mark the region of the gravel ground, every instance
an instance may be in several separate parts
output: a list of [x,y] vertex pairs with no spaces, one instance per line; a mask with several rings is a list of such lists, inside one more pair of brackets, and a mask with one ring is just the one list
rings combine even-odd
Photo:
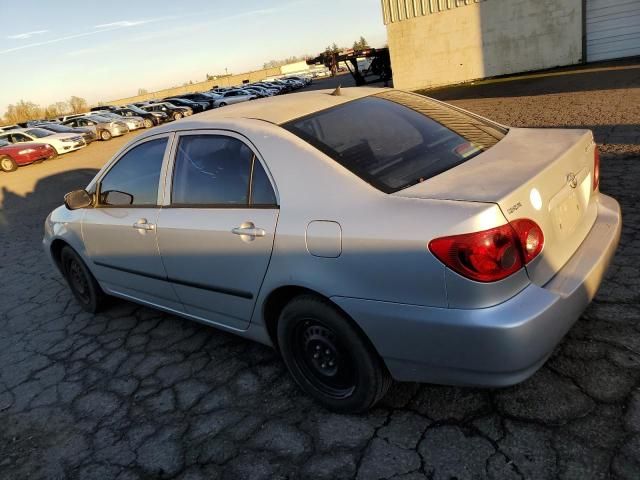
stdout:
[[10,479],[69,478],[224,478],[429,479],[512,478],[640,478],[640,219],[638,215],[640,168],[640,64],[622,64],[617,68],[435,91],[429,93],[513,126],[569,126],[593,128],[602,147],[602,189],[622,203],[625,222],[620,248],[607,278],[594,301],[542,369],[529,380],[513,388],[493,390],[410,384],[397,384],[378,408],[363,416],[336,415],[321,409],[297,389],[277,355],[270,349],[182,319],[119,300],[97,317],[80,311],[59,275],[49,266],[41,250],[42,223],[49,210],[59,203],[65,192],[85,184],[124,139],[94,146],[59,159],[0,176],[0,275],[3,294],[0,309],[0,477]]

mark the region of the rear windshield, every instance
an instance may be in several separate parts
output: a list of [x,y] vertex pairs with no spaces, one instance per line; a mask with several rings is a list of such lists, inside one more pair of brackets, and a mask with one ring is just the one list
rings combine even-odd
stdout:
[[286,123],[283,127],[305,140],[378,189],[387,193],[392,193],[424,181],[458,165],[490,148],[505,136],[506,130],[494,124],[474,117],[420,95],[397,91],[390,91],[345,103]]

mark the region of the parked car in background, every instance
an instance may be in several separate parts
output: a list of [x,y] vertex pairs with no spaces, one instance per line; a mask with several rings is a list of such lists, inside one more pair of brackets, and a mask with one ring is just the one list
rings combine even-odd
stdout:
[[114,112],[126,117],[131,116],[139,116],[144,119],[145,128],[150,128],[155,125],[159,125],[169,120],[169,118],[167,114],[163,112],[149,112],[135,105],[131,104],[126,106],[117,108]]
[[292,76],[288,76],[284,78],[286,79],[290,79],[299,81],[305,84],[305,85],[309,85],[312,84],[313,80],[312,76],[298,76],[294,75]]
[[16,129],[0,133],[0,139],[4,140],[12,144],[23,143],[28,142],[43,143],[51,145],[58,155],[71,152],[83,148],[87,145],[82,135],[75,133],[55,133],[49,130],[37,127],[31,128],[26,128]]
[[234,89],[232,90],[228,90],[220,94],[220,98],[215,102],[216,107],[224,107],[224,106],[243,102],[256,99],[259,97],[255,94],[241,89]]
[[114,111],[118,108],[117,107],[109,105],[101,105],[103,106],[98,106],[90,108],[90,111],[93,112],[103,111],[105,110]]
[[97,134],[88,128],[83,128],[73,127],[52,122],[42,122],[35,125],[35,126],[49,130],[56,133],[74,133],[82,135],[86,143],[89,144],[98,139]]
[[165,113],[170,119],[174,120],[178,120],[185,116],[187,109],[183,107],[179,107],[171,104],[167,102],[163,102],[159,103],[142,105],[140,108],[149,112],[158,112]]
[[388,391],[392,380],[499,387],[523,382],[541,367],[595,295],[615,254],[623,225],[619,203],[599,191],[599,155],[591,130],[509,128],[427,97],[397,90],[361,87],[342,90],[340,96],[321,91],[236,105],[144,133],[116,154],[85,188],[66,194],[65,203],[46,217],[43,247],[65,278],[78,303],[89,312],[97,312],[107,294],[159,308],[275,347],[299,386],[329,409],[344,412],[362,412],[372,407]]
[[144,127],[144,121],[142,117],[134,116],[130,116],[124,117],[114,112],[110,111],[106,111],[95,111],[94,114],[102,117],[111,119],[111,120],[125,123],[130,131],[133,131]]
[[261,88],[266,90],[274,95],[278,95],[282,93],[283,93],[283,88],[263,82],[257,82],[253,84],[250,86]]
[[263,98],[271,96],[273,96],[273,94],[265,89],[260,88],[262,87],[252,86],[245,86],[244,85],[243,90],[251,94],[255,94],[257,98]]
[[272,80],[268,82],[272,85],[280,87],[282,89],[282,93],[288,93],[294,90],[294,85],[285,81],[279,80]]
[[8,124],[10,125],[6,125],[0,126],[0,132],[18,129],[23,127],[17,124]]
[[50,144],[31,142],[21,142],[12,144],[3,139],[0,139],[0,169],[5,172],[11,172],[16,170],[20,166],[27,165],[36,162],[53,158],[58,155],[55,150]]
[[108,141],[113,137],[121,136],[129,132],[127,125],[123,122],[93,114],[94,115],[86,115],[71,119],[62,123],[67,126],[88,128],[94,131],[99,138],[104,141]]
[[220,97],[216,94],[209,92],[202,92],[200,93],[191,93],[182,95],[179,97],[202,103],[208,103],[208,109],[215,108],[215,100]]
[[194,114],[201,113],[204,111],[209,109],[209,103],[197,102],[185,98],[179,97],[171,97],[163,100],[170,102],[173,105],[190,108]]
[[60,123],[73,118],[77,118],[82,116],[86,114],[81,113],[79,114],[72,114],[62,115],[56,118],[56,121],[60,122]]

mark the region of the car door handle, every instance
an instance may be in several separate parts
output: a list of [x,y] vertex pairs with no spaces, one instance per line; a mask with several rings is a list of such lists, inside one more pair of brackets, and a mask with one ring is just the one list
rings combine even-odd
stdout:
[[258,228],[251,222],[244,222],[240,227],[236,227],[232,229],[232,233],[241,236],[254,238],[257,237],[263,237],[266,235],[266,231],[262,228]]
[[146,219],[141,219],[137,221],[137,222],[133,224],[133,228],[140,230],[150,231],[155,230],[155,224],[148,223]]

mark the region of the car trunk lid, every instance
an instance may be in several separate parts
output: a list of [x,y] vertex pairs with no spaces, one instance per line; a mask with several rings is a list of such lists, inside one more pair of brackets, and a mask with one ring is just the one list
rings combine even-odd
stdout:
[[506,136],[492,148],[452,169],[416,185],[394,193],[398,196],[420,198],[484,202],[497,204],[508,221],[525,218],[535,221],[543,231],[545,240],[542,252],[527,265],[527,273],[534,284],[543,285],[551,279],[571,257],[587,235],[597,216],[596,196],[593,189],[594,159],[595,144],[590,130],[544,129],[526,129],[512,128]]

